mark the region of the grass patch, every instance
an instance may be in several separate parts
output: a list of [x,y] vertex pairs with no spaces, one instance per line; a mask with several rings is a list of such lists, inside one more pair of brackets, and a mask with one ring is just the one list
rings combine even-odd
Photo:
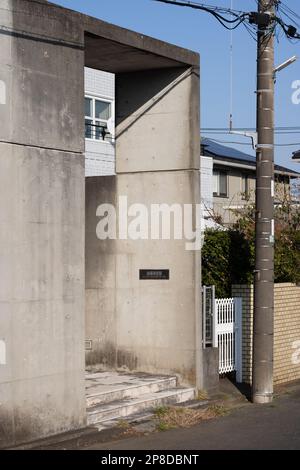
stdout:
[[161,406],[157,407],[154,411],[155,416],[159,418],[162,417],[168,413],[169,409],[169,407],[165,406]]
[[118,428],[125,430],[128,430],[130,428],[130,424],[125,420],[121,419],[122,420],[119,420],[117,424]]
[[172,429],[175,426],[171,426],[163,422],[159,422],[157,426],[157,429],[162,432],[165,431]]
[[229,412],[229,410],[223,405],[212,405],[207,409],[209,413],[213,415],[212,417],[219,417],[226,416]]
[[157,429],[160,431],[164,431],[169,430],[175,428],[185,428],[193,426],[204,420],[209,420],[218,417],[224,416],[228,414],[228,410],[224,406],[220,405],[213,405],[207,408],[196,409],[176,407],[172,406],[168,407],[160,407],[156,409],[154,413],[155,419],[157,423]]
[[203,390],[199,390],[197,396],[197,400],[204,400],[208,399],[208,395],[207,391]]

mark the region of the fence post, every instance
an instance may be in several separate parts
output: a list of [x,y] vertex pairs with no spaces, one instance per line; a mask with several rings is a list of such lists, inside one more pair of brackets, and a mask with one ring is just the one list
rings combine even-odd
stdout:
[[218,314],[217,303],[214,294],[213,301],[213,309],[212,316],[213,314],[212,323],[212,340],[213,346],[214,348],[218,348],[218,336],[217,332],[218,322]]
[[235,310],[235,355],[236,377],[236,382],[241,384],[243,380],[242,367],[242,298],[234,298]]

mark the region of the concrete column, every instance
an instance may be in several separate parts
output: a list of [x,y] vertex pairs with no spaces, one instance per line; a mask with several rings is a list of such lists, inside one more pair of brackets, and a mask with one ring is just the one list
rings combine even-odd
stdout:
[[85,424],[84,371],[84,196],[83,87],[84,54],[82,40],[67,15],[57,16],[50,12],[45,15],[43,2],[29,2],[25,0],[1,0],[0,21],[2,28],[0,34],[0,80],[1,88],[0,111],[0,279],[0,340],[5,352],[5,360],[0,362],[0,446],[5,446],[80,427]]

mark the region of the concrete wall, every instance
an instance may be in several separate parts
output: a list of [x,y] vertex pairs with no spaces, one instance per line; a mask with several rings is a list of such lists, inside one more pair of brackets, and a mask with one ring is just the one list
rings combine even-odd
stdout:
[[[1,269],[0,314],[0,447],[80,427],[85,423],[84,366],[84,65],[111,72],[126,73],[119,75],[119,124],[123,124],[118,140],[119,164],[116,194],[127,193],[130,199],[140,198],[140,202],[152,200],[148,188],[152,185],[158,198],[167,187],[170,201],[178,191],[180,201],[198,202],[199,198],[199,108],[199,58],[197,54],[65,9],[42,0],[0,0],[0,18],[2,26],[0,38],[0,184],[2,189],[0,207],[0,263]],[[87,285],[115,286],[117,276],[121,289],[115,289],[116,312],[121,322],[112,326],[113,317],[105,318],[102,300],[97,305],[101,321],[97,336],[104,329],[117,331],[123,365],[131,364],[125,355],[136,350],[140,358],[140,368],[158,366],[163,369],[177,367],[190,382],[199,381],[201,353],[201,338],[199,298],[200,272],[199,253],[183,253],[181,244],[173,244],[163,252],[163,245],[140,245],[133,248],[125,242],[105,251],[105,243],[90,251],[87,261]],[[142,287],[137,286],[135,266],[143,266],[152,260],[174,270],[171,285]],[[149,334],[151,341],[165,328],[164,341],[160,333],[159,347],[153,346],[151,360],[145,357],[150,348],[145,325],[148,313],[151,321],[162,319]],[[129,260],[134,251],[133,276],[126,278]],[[180,288],[189,301],[182,301],[176,292]],[[181,305],[169,304],[174,292]],[[139,332],[143,332],[144,349],[140,348]],[[110,265],[118,260],[117,270],[113,271]],[[103,255],[99,269],[99,256],[102,249]],[[146,310],[150,298],[153,308]],[[133,308],[130,301],[141,302]],[[178,321],[184,331],[174,326]],[[131,80],[125,74],[132,70]],[[170,356],[176,350],[176,360]],[[174,347],[168,354],[167,346]]]
[[[300,287],[289,283],[275,284],[274,302],[275,300],[274,333],[274,384],[285,383],[300,379]],[[232,293],[234,297],[242,297],[243,309],[243,381],[247,383],[251,383],[252,359],[252,351],[253,305],[253,286],[237,285],[232,287]]]
[[[151,204],[200,203],[199,184],[199,70],[190,69],[169,69],[144,73],[119,74],[116,78],[117,88],[117,127],[116,131],[117,163],[117,177],[87,178],[86,203],[86,336],[93,341],[93,349],[87,353],[87,363],[157,373],[175,373],[185,382],[200,385],[202,380],[201,313],[199,300],[200,284],[200,253],[196,251],[185,251],[185,240],[115,240],[99,241],[96,236],[96,226],[99,220],[96,216],[97,206],[104,202],[113,202],[118,208],[118,196],[128,196],[128,204],[143,203],[149,210]],[[170,269],[170,280],[139,280],[139,269],[164,269]]]
[[[84,176],[83,135],[83,76],[84,54],[80,48],[63,46],[51,40],[57,36],[63,40],[81,41],[71,22],[67,19],[41,15],[41,4],[22,1],[1,0],[0,21],[7,31],[0,35],[0,81],[5,82],[6,94],[0,105],[0,185],[1,189],[0,208],[0,339],[5,348],[5,359],[0,362],[0,447],[80,427],[85,424],[84,371]],[[30,33],[45,34],[51,23],[48,41],[38,40]]]

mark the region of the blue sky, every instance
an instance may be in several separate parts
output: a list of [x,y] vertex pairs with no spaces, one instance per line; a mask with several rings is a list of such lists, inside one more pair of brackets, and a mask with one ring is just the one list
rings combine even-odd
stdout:
[[[51,0],[55,3],[100,18],[104,20],[199,52],[201,56],[201,127],[228,127],[230,107],[230,34],[210,14],[200,11],[164,4],[150,0]],[[255,127],[256,104],[254,91],[256,87],[256,43],[249,35],[244,27],[240,26],[233,34],[233,76],[234,84],[233,105],[234,127]],[[292,82],[300,79],[300,40],[293,45],[282,35],[276,46],[276,63],[279,64],[294,55],[299,55],[299,61],[279,73],[276,85],[276,126],[300,126],[300,106],[292,103]],[[276,162],[294,169],[300,171],[300,165],[291,162],[291,153],[299,147],[277,147],[275,156]],[[256,0],[233,0],[235,10],[252,11],[256,9]],[[276,135],[276,143],[300,143],[300,133],[291,135]],[[225,135],[211,136],[222,141],[236,141],[248,143],[247,139]],[[284,0],[285,4],[300,15],[300,0]],[[231,0],[203,0],[202,3],[212,4],[229,7]],[[235,147],[251,154],[251,146],[236,146]]]

